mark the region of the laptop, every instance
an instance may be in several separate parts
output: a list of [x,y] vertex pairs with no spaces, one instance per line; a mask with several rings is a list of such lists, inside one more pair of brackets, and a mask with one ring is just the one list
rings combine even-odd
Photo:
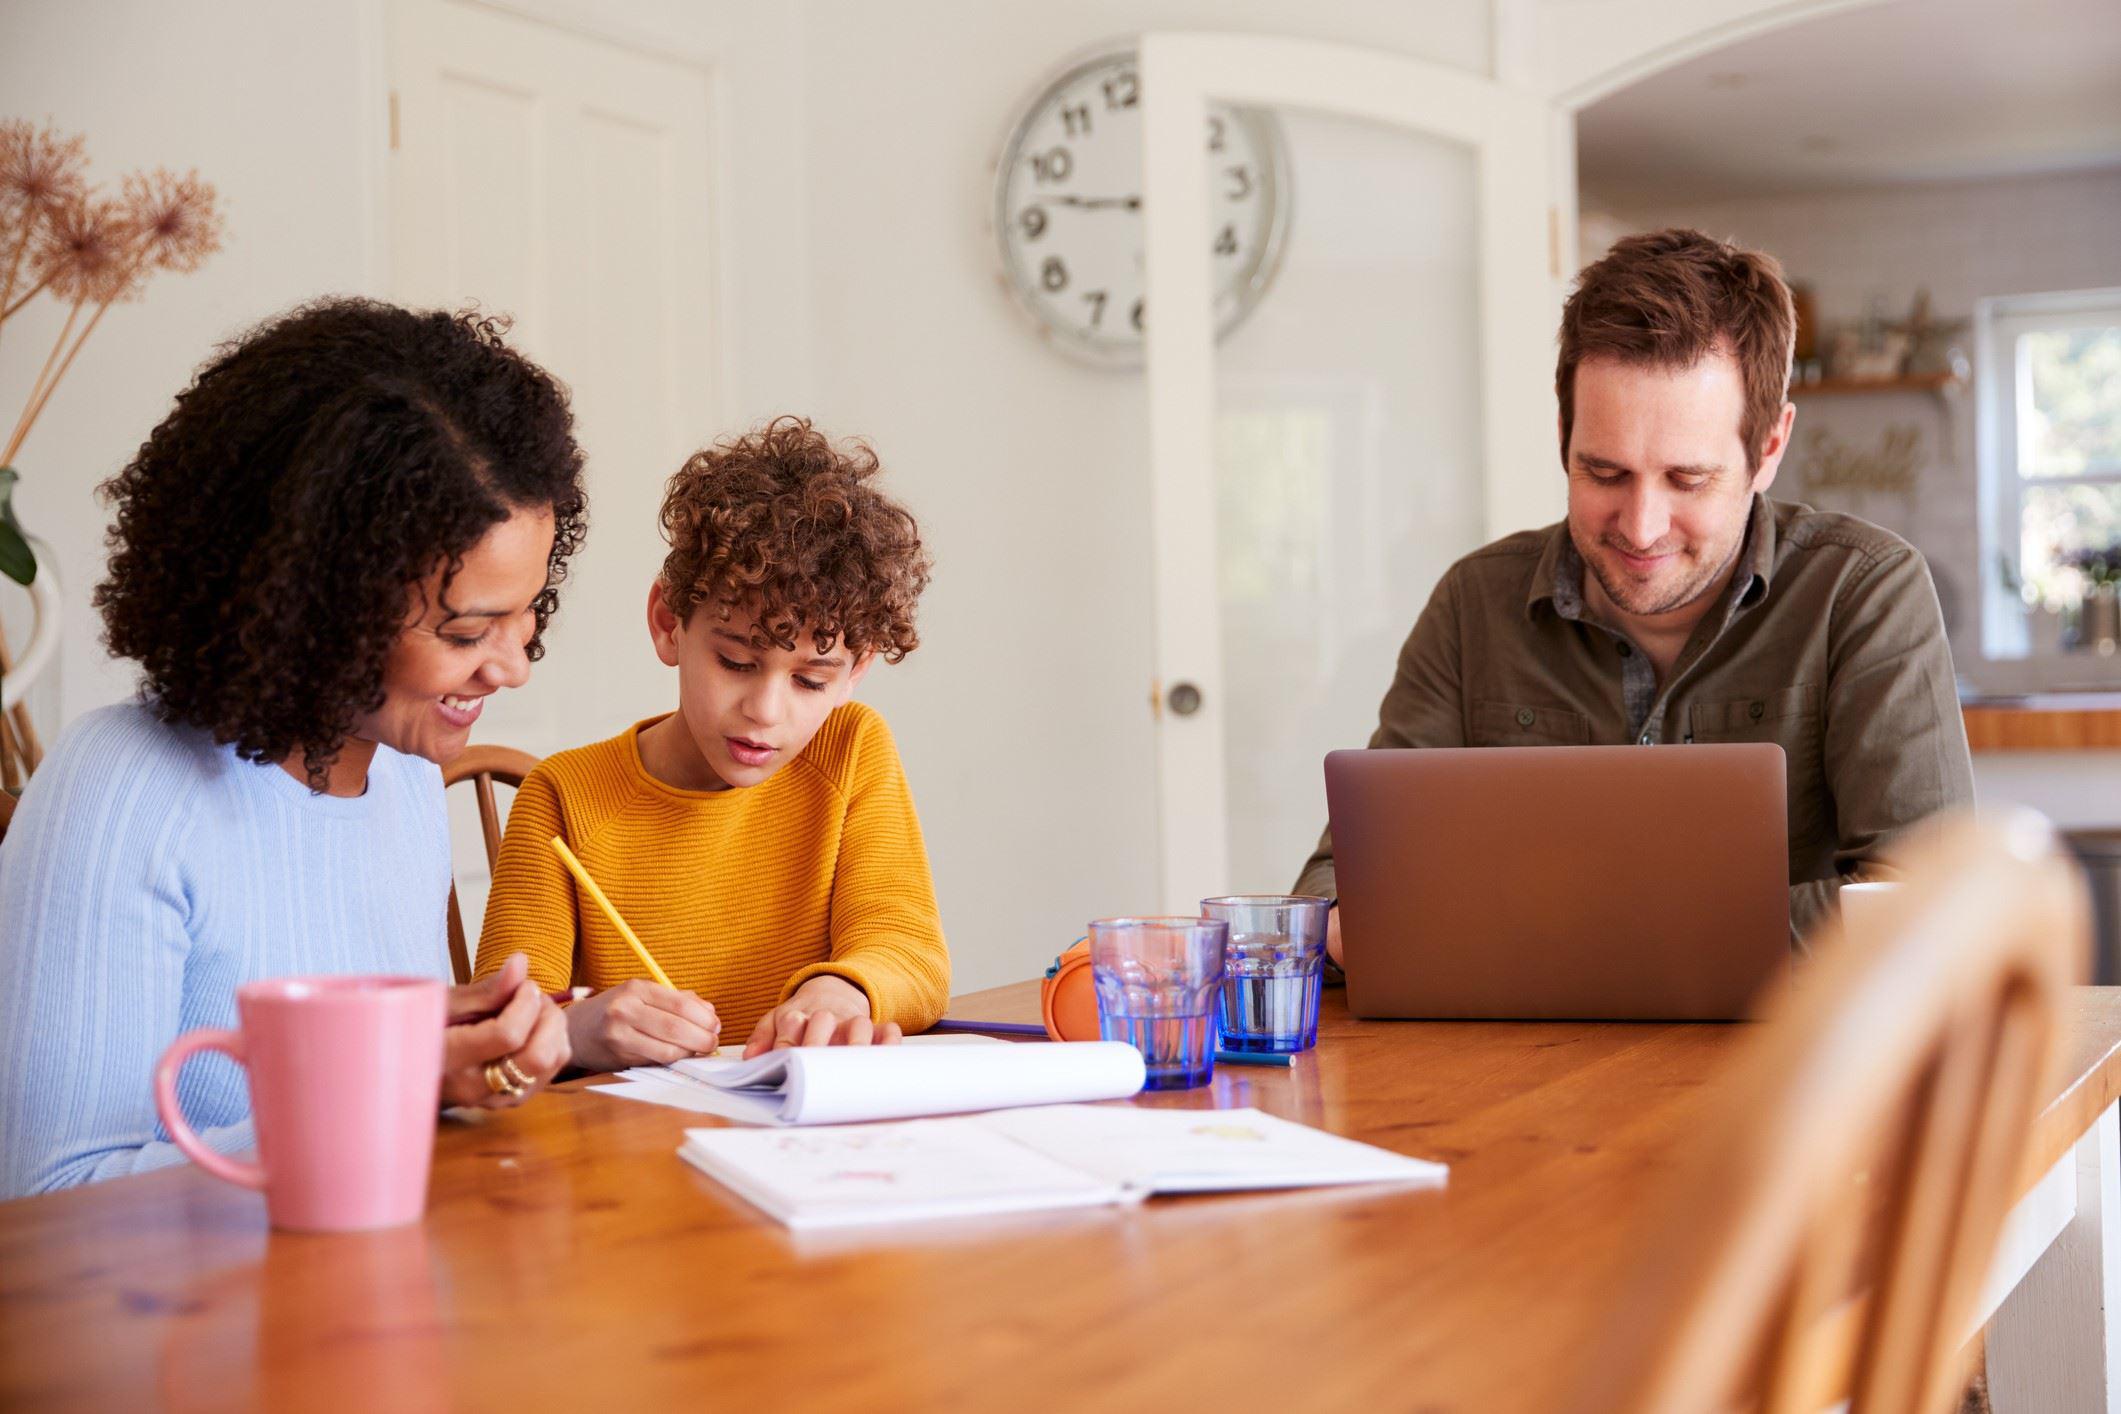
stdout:
[[1669,746],[1340,750],[1326,756],[1325,776],[1336,865],[1349,1010],[1364,1018],[1729,1021],[1746,1017],[1768,988],[1787,982],[1790,958],[1784,753],[1773,743]]

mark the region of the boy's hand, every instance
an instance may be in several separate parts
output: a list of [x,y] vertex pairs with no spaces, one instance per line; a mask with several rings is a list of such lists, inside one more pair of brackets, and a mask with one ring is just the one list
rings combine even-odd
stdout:
[[576,1066],[605,1072],[635,1065],[664,1065],[683,1058],[710,1054],[719,1046],[720,1021],[712,1005],[696,995],[636,979],[596,993],[564,1009]]
[[835,975],[819,975],[803,983],[787,1002],[763,1015],[743,1052],[746,1059],[777,1048],[800,1046],[895,1044],[903,1038],[900,1026],[892,1021],[877,1027],[871,1020],[869,1000],[860,988]]

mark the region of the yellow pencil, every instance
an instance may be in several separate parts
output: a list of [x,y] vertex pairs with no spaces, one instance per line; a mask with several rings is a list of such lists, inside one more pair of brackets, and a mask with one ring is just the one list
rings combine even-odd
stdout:
[[674,990],[674,985],[583,865],[559,835],[551,838],[551,847],[614,926],[628,945],[658,983]]

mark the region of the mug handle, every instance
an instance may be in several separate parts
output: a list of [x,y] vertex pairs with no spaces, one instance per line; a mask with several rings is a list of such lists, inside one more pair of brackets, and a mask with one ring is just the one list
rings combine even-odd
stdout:
[[209,1148],[184,1119],[175,1089],[183,1063],[194,1053],[201,1050],[216,1050],[247,1066],[242,1033],[230,1029],[202,1029],[183,1034],[166,1050],[157,1065],[154,1081],[157,1114],[177,1147],[193,1162],[211,1175],[241,1187],[262,1190],[266,1183],[265,1171],[260,1165],[229,1158]]

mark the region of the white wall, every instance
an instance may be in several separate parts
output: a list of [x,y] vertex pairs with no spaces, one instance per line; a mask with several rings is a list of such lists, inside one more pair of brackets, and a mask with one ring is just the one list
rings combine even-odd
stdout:
[[[381,277],[377,205],[364,124],[381,103],[368,62],[379,52],[366,5],[156,4],[142,0],[70,0],[66,5],[13,3],[0,7],[0,111],[87,135],[92,178],[115,189],[123,173],[145,167],[196,168],[218,187],[228,220],[226,248],[195,275],[156,277],[141,304],[114,307],[78,359],[17,458],[23,477],[15,502],[23,524],[52,542],[66,595],[57,713],[62,720],[129,693],[133,675],[103,654],[87,597],[102,568],[105,517],[92,492],[139,445],[216,342],[297,301],[331,292],[375,292]],[[0,400],[10,424],[63,319],[63,309],[46,297],[0,330]],[[10,586],[0,592],[11,605],[21,597]],[[54,720],[39,722],[48,741]]]
[[1146,437],[1141,375],[1080,368],[1041,347],[998,286],[987,222],[992,163],[1016,106],[1053,65],[1079,46],[1147,27],[1275,30],[1384,46],[1473,70],[1487,64],[1486,3],[1424,5],[1111,0],[1056,6],[991,5],[962,0],[819,0],[810,7],[809,72],[816,411],[832,427],[871,436],[937,548],[938,578],[923,607],[924,647],[866,691],[897,730],[922,810],[963,986],[985,985],[1031,974],[1075,938],[1088,918],[1157,905]]
[[[2105,285],[2121,278],[2121,167],[2101,170],[1966,182],[1915,183],[1760,196],[1704,203],[1631,203],[1619,213],[1638,230],[1650,224],[1689,224],[1769,250],[1816,292],[1822,321],[1859,317],[1871,295],[1882,295],[1890,307],[1903,313],[1918,287],[1927,286],[1939,316],[1966,314],[1979,297]],[[1595,192],[1584,193],[1586,211],[1600,206]]]
[[[1154,881],[1144,406],[1139,375],[1082,369],[1043,350],[999,290],[985,221],[992,162],[1017,102],[1073,48],[1148,28],[1236,28],[1374,44],[1478,72],[1490,64],[1490,0],[1404,5],[1391,0],[1108,0],[1035,7],[943,0],[814,0],[804,5],[528,0],[517,8],[623,40],[707,60],[727,83],[722,154],[731,426],[785,410],[809,411],[833,431],[870,437],[935,545],[940,571],[922,611],[924,646],[902,667],[875,674],[866,693],[893,721],[921,808],[963,989],[1031,975],[1079,933],[1084,919],[1151,901]],[[57,547],[70,605],[59,713],[64,719],[130,691],[131,674],[104,661],[86,600],[101,563],[104,513],[90,495],[150,430],[214,342],[300,299],[332,291],[389,292],[382,246],[383,3],[86,1],[0,8],[0,107],[88,133],[100,175],[144,165],[198,166],[223,191],[229,247],[196,277],[166,280],[143,306],[114,311],[26,450],[19,508]],[[0,339],[0,389],[24,388],[42,351],[26,318]],[[623,723],[581,721],[584,741]]]

